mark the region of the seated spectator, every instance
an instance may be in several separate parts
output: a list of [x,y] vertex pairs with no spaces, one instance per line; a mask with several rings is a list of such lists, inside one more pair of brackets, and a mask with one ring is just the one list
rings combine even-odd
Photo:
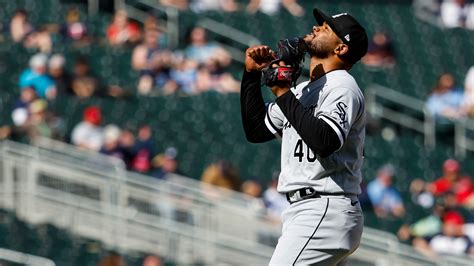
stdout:
[[94,151],[99,151],[103,144],[103,130],[101,126],[102,120],[102,116],[100,107],[95,106],[88,106],[84,111],[83,116],[83,120],[73,128],[71,135],[71,142],[78,147]]
[[196,61],[188,59],[184,57],[176,57],[174,61],[173,67],[170,72],[171,79],[175,81],[177,86],[177,92],[181,94],[189,95],[198,93],[197,86],[197,81],[198,65]]
[[473,196],[472,181],[470,177],[465,175],[461,175],[461,167],[458,161],[451,159],[447,159],[443,164],[443,176],[442,176],[433,182],[427,185],[427,190],[431,192],[435,197],[438,197],[444,195],[449,192],[453,193],[455,197],[456,204],[461,205],[471,202]]
[[16,102],[13,109],[12,114],[12,122],[13,120],[15,126],[24,126],[27,121],[29,117],[29,106],[33,101],[37,99],[37,96],[35,90],[31,87],[26,87],[21,89],[21,92],[20,97]]
[[98,79],[91,73],[89,63],[86,58],[81,57],[76,60],[73,69],[73,73],[71,87],[72,92],[80,99],[85,99],[90,97],[94,95],[99,95],[101,94],[99,86],[100,86]]
[[468,3],[464,0],[443,0],[440,7],[440,13],[442,22],[444,26],[448,28],[465,27],[470,29],[474,29],[474,7],[472,3]]
[[51,36],[51,34],[47,26],[43,26],[38,29],[39,30],[34,31],[27,35],[23,43],[25,48],[36,50],[42,53],[49,54],[50,54],[53,48],[53,40]]
[[394,66],[396,62],[393,48],[392,43],[389,37],[386,33],[380,32],[376,32],[373,36],[369,43],[367,54],[362,58],[362,62],[367,66],[378,68],[389,68]]
[[36,93],[40,98],[53,99],[56,97],[57,91],[56,86],[53,79],[50,78],[47,74],[47,63],[48,59],[46,55],[42,54],[36,54],[30,59],[29,63],[30,67],[21,73],[19,79],[19,88],[33,87]]
[[304,16],[304,10],[297,2],[297,0],[251,0],[247,6],[247,11],[253,14],[258,11],[260,11],[270,16],[272,16],[279,12],[281,6],[283,7],[294,16]]
[[150,176],[160,179],[165,179],[167,174],[181,174],[178,168],[177,153],[176,148],[172,147],[168,147],[163,154],[160,154],[154,157],[152,161],[153,169]]
[[119,139],[119,145],[124,155],[123,159],[126,165],[128,170],[132,169],[133,158],[136,156],[134,148],[136,139],[131,129],[129,128],[124,128],[121,132]]
[[420,237],[425,238],[432,237],[437,234],[441,232],[443,222],[442,221],[443,216],[446,212],[446,208],[443,203],[438,203],[432,208],[432,213],[428,216],[421,219],[410,225],[403,225],[399,230],[397,234],[402,241],[412,240]]
[[117,10],[114,15],[112,23],[108,26],[107,31],[107,39],[110,44],[116,46],[127,44],[136,44],[140,40],[141,34],[140,29],[137,23],[129,21],[127,13],[125,10]]
[[196,92],[216,91],[220,93],[233,93],[240,92],[240,84],[231,74],[224,71],[224,67],[219,59],[219,52],[217,52],[215,57],[211,58],[207,63],[198,67],[197,75],[196,79]]
[[474,247],[468,237],[463,232],[463,227],[464,219],[460,213],[453,211],[448,211],[443,217],[442,232],[428,239],[419,238],[415,239],[413,243],[414,247],[425,254],[433,256],[446,254],[447,255],[454,255],[469,254],[474,255]]
[[138,172],[143,173],[148,173],[151,169],[151,162],[152,158],[155,154],[154,149],[155,144],[152,138],[152,131],[149,125],[146,124],[141,126],[138,130],[138,134],[134,146],[134,156],[133,160],[131,164],[131,169]]
[[[200,64],[207,64],[211,60],[219,60],[220,65],[224,67],[228,66],[231,62],[230,54],[221,47],[216,43],[208,41],[207,37],[207,33],[205,29],[201,27],[196,27],[191,30],[189,37],[189,43],[185,50],[185,56],[189,59],[194,60]],[[218,52],[219,56],[215,56]]]
[[271,182],[268,187],[263,194],[263,200],[265,204],[268,213],[272,218],[276,220],[280,220],[281,215],[284,210],[290,205],[287,200],[285,195],[277,191],[278,179],[278,174],[274,172]]
[[32,33],[34,29],[33,28],[33,27],[28,20],[28,14],[24,9],[20,9],[15,12],[10,22],[10,33],[13,41],[18,43],[19,42],[23,42],[28,34]]
[[380,168],[377,172],[377,177],[367,185],[367,192],[370,200],[374,208],[375,214],[379,217],[383,218],[388,216],[401,217],[405,214],[405,210],[402,199],[400,194],[392,185],[392,179],[395,173],[394,167],[390,163]]
[[161,48],[158,43],[160,35],[161,34],[157,28],[149,28],[145,30],[144,41],[139,45],[134,48],[132,55],[132,67],[140,72],[140,77],[138,89],[140,94],[150,94],[153,88],[159,88],[163,94],[170,94],[175,92],[177,88],[176,84],[170,79],[170,73],[172,66],[172,54],[170,50]]
[[71,77],[65,69],[65,57],[60,54],[54,54],[49,60],[48,69],[48,73],[50,77],[54,80],[57,90],[58,94],[65,95],[63,94],[68,94],[72,93],[71,86]]
[[261,198],[261,194],[262,190],[261,185],[257,182],[252,180],[248,180],[244,182],[243,182],[241,186],[241,192],[248,196],[248,208],[252,211],[257,213],[264,214],[265,212],[265,205],[263,199]]
[[65,18],[65,24],[61,26],[61,33],[64,40],[82,44],[86,44],[90,42],[90,38],[87,35],[87,28],[84,23],[80,21],[80,15],[79,11],[76,7],[68,8]]
[[240,188],[240,179],[238,175],[237,170],[230,162],[224,160],[220,160],[209,165],[204,171],[201,177],[201,181],[208,184],[227,189],[238,191]]
[[444,73],[439,77],[438,82],[436,86],[432,91],[426,102],[426,106],[429,112],[440,122],[446,122],[446,119],[459,119],[464,116],[461,110],[461,106],[463,99],[464,95],[463,91],[455,86],[454,77],[448,73]]
[[111,124],[106,126],[105,126],[103,130],[103,144],[99,152],[103,154],[115,157],[124,160],[125,155],[119,144],[119,140],[121,133],[121,131],[119,127],[115,125]]

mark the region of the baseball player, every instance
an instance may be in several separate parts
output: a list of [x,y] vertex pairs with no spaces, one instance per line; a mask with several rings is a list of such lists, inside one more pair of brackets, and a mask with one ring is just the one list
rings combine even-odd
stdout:
[[282,140],[281,157],[281,171],[278,184],[278,191],[285,194],[291,206],[282,213],[283,226],[282,233],[269,265],[342,265],[345,260],[359,245],[363,227],[363,216],[357,196],[360,192],[361,172],[365,134],[365,104],[364,97],[355,80],[347,71],[366,54],[368,43],[365,29],[349,14],[345,13],[329,16],[314,8],[313,13],[318,26],[313,26],[312,31],[303,38],[307,52],[310,56],[310,80],[290,88],[291,81],[278,83],[270,88],[277,98],[274,103],[264,104],[261,92],[261,76],[266,67],[275,68],[285,66],[285,62],[269,65],[277,56],[267,45],[254,46],[247,49],[241,91],[241,111],[244,129],[247,138],[250,142],[257,143],[268,141],[278,137]]

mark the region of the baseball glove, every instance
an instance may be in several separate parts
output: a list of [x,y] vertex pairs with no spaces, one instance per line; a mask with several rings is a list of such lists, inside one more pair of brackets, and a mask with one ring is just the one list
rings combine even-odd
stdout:
[[[278,44],[277,54],[277,59],[273,61],[269,64],[269,67],[263,70],[263,74],[264,84],[270,87],[277,85],[281,86],[293,83],[294,86],[298,78],[301,74],[302,68],[302,64],[306,51],[306,46],[302,38],[294,38],[290,39],[280,40]],[[285,64],[284,68],[278,64],[283,61]]]

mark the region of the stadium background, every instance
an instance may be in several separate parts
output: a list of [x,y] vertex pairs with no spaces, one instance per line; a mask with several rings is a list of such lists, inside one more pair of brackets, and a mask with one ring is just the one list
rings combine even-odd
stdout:
[[[72,69],[72,59],[81,56],[88,58],[94,72],[105,84],[121,86],[127,93],[125,97],[95,97],[80,99],[72,95],[58,95],[54,100],[48,100],[48,110],[60,116],[64,124],[64,141],[68,142],[73,128],[81,119],[85,108],[92,105],[100,106],[104,115],[103,123],[134,128],[146,123],[151,126],[157,152],[172,146],[178,150],[179,169],[182,175],[198,181],[208,165],[222,159],[229,161],[237,169],[242,180],[255,180],[265,186],[271,181],[273,173],[279,169],[279,145],[276,141],[258,146],[246,142],[241,125],[238,93],[223,94],[212,91],[190,96],[172,95],[143,96],[136,93],[139,74],[131,66],[132,46],[110,46],[106,39],[106,29],[113,17],[114,3],[155,15],[162,26],[171,20],[169,9],[152,7],[159,1],[99,1],[97,12],[87,5],[87,1],[57,0],[32,1],[28,0],[11,1],[1,0],[0,11],[2,30],[0,46],[0,67],[1,101],[0,125],[12,125],[11,111],[20,94],[17,79],[37,50],[12,41],[8,30],[10,20],[16,10],[22,8],[26,10],[32,25],[63,24],[65,11],[72,7],[77,8],[92,40],[88,45],[79,46],[53,38],[52,54],[61,53],[66,59],[66,69]],[[440,73],[449,70],[461,86],[468,69],[474,65],[474,33],[466,28],[445,29],[418,17],[412,1],[380,1],[358,0],[354,1],[298,1],[307,13],[302,17],[293,16],[284,9],[272,16],[261,13],[254,15],[242,10],[230,13],[219,10],[196,12],[192,10],[177,10],[178,42],[169,48],[176,51],[187,47],[186,34],[195,24],[207,27],[210,39],[242,53],[233,53],[233,62],[226,70],[237,79],[241,76],[243,52],[246,46],[241,40],[222,34],[222,29],[213,27],[206,19],[250,35],[261,42],[273,46],[280,38],[304,35],[313,25],[309,10],[315,5],[330,14],[343,10],[351,13],[366,26],[369,36],[381,30],[390,34],[397,61],[396,65],[387,69],[372,69],[358,63],[351,71],[365,93],[376,84],[422,101],[426,99]],[[364,184],[374,179],[378,167],[390,162],[396,169],[395,187],[400,191],[405,203],[406,213],[402,218],[379,219],[370,208],[366,210],[366,226],[396,234],[400,225],[413,223],[432,212],[413,203],[409,189],[411,181],[417,177],[430,182],[441,176],[441,164],[448,158],[457,158],[461,163],[463,171],[470,175],[474,175],[474,164],[469,163],[472,155],[469,151],[464,157],[456,153],[454,131],[446,130],[437,140],[435,148],[425,146],[425,135],[396,122],[386,120],[383,115],[371,117],[365,149]],[[1,190],[4,199],[10,196],[11,205],[2,202],[0,247],[52,259],[58,265],[96,265],[100,263],[111,263],[103,265],[118,265],[113,260],[121,256],[128,265],[142,265],[145,257],[153,253],[149,250],[129,249],[113,241],[108,242],[79,233],[49,218],[35,219],[19,211],[12,191]],[[53,178],[44,177],[40,183],[59,184],[56,188],[91,195],[95,193],[87,190],[74,190],[74,183],[69,186]],[[165,264],[181,264],[180,255],[156,250],[155,255],[160,256]],[[423,117],[423,113],[409,112],[402,106],[382,100],[380,104],[415,118]],[[56,146],[41,147],[54,155],[62,152],[71,157],[84,159],[87,155],[76,155],[68,145],[60,152]],[[201,255],[188,256],[188,263],[207,264],[206,260],[191,261]],[[6,169],[7,155],[9,148],[5,148],[1,169]],[[352,264],[378,264],[358,258]],[[150,179],[148,186],[164,186]],[[33,155],[24,155],[34,161],[43,162]],[[2,145],[15,149],[15,145],[4,141]],[[231,194],[236,198],[246,200],[244,196]],[[1,261],[7,265],[18,265],[13,262]],[[473,213],[464,209],[466,218]],[[236,1],[244,7],[248,1]],[[20,165],[15,176],[21,175]],[[166,32],[170,39],[174,32]],[[199,183],[188,183],[182,182],[200,187]],[[24,148],[34,154],[33,148]],[[5,170],[1,180],[6,180]],[[156,191],[167,191],[163,187]]]

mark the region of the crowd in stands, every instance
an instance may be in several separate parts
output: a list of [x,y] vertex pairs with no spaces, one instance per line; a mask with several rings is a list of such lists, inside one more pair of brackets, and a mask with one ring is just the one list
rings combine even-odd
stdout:
[[373,211],[380,220],[393,219],[399,219],[403,222],[406,212],[405,205],[410,204],[421,207],[432,212],[427,216],[410,224],[403,224],[398,232],[400,240],[410,243],[422,253],[428,256],[436,256],[444,254],[454,255],[465,254],[474,255],[474,183],[471,177],[463,173],[459,162],[453,159],[447,159],[442,166],[442,176],[429,183],[423,178],[418,178],[413,180],[410,185],[411,202],[404,202],[402,195],[392,184],[392,180],[396,175],[395,168],[389,164],[382,166],[377,172],[377,176],[367,184],[366,193],[371,204],[364,206],[371,206],[372,210],[367,207],[366,211]]

